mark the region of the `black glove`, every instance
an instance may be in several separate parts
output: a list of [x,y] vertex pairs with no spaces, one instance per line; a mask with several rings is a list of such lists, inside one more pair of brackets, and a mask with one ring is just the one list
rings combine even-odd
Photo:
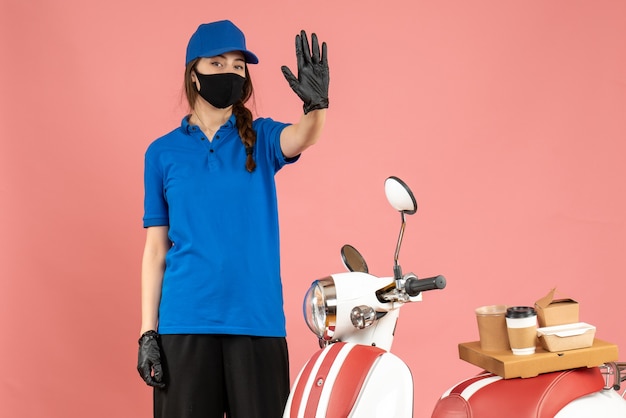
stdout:
[[310,51],[306,33],[303,29],[300,35],[296,35],[296,52],[298,72],[297,79],[286,65],[280,68],[293,91],[304,101],[304,113],[306,114],[312,110],[328,108],[329,104],[328,94],[329,86],[329,69],[327,59],[327,47],[325,41],[322,45],[321,56],[318,40],[314,32],[311,37],[312,43],[312,52]]
[[165,387],[165,383],[163,381],[163,373],[161,363],[161,353],[158,341],[159,336],[156,331],[152,330],[143,333],[138,342],[139,343],[138,360],[137,370],[144,381],[150,386],[156,387],[161,389]]

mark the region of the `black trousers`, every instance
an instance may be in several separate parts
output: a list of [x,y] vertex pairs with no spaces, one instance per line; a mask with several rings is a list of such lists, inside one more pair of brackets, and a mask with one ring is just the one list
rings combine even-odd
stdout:
[[287,344],[285,338],[258,337],[229,335],[161,335],[162,359],[166,389],[154,389],[154,418],[262,418],[281,418],[290,387]]

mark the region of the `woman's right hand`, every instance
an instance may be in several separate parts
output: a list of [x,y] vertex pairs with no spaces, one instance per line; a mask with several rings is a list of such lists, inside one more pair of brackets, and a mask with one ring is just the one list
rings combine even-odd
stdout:
[[158,339],[159,337],[158,332],[151,330],[142,334],[139,340],[138,361],[137,369],[140,375],[147,385],[161,389],[165,387],[161,362],[161,352]]

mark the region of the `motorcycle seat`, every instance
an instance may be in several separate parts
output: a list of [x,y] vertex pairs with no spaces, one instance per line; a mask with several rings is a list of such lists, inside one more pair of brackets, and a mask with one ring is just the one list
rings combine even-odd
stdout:
[[449,390],[440,398],[433,411],[432,418],[500,418],[504,416],[508,418],[552,418],[566,405],[575,399],[601,390],[605,385],[604,379],[599,368],[582,368],[542,374],[532,378],[524,378],[504,379],[499,376],[486,372],[461,382]]

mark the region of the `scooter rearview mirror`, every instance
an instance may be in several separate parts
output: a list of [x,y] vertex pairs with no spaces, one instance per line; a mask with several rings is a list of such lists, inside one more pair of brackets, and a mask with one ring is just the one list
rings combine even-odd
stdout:
[[390,176],[385,181],[385,193],[388,201],[393,208],[400,212],[401,218],[401,226],[394,256],[394,278],[398,287],[401,285],[402,276],[402,270],[398,262],[399,254],[405,227],[405,215],[413,215],[417,210],[417,202],[410,188],[400,179],[394,176]]
[[349,271],[354,272],[359,272],[368,273],[368,267],[363,257],[358,250],[349,244],[345,244],[341,249],[341,255],[344,265]]
[[417,210],[417,202],[410,188],[400,179],[392,175],[385,180],[385,193],[388,201],[391,206],[398,211],[409,215],[414,214]]

